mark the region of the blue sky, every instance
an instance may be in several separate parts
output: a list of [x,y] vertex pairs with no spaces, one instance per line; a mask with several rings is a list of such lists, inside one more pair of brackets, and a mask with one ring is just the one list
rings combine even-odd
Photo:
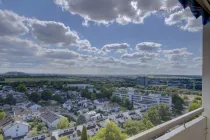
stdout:
[[103,0],[44,0],[2,0],[2,4],[0,4],[0,55],[1,59],[0,72],[13,71],[20,71],[34,73],[51,73],[74,74],[201,74],[201,66],[202,28],[201,19],[195,19],[187,8],[184,11],[176,0],[158,0],[155,2],[151,0],[146,1],[142,0],[107,0],[106,2]]

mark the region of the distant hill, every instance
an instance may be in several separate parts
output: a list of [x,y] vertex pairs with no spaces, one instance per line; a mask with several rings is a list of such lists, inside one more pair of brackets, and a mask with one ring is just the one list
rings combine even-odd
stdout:
[[29,76],[29,74],[22,72],[8,72],[3,74],[5,76]]

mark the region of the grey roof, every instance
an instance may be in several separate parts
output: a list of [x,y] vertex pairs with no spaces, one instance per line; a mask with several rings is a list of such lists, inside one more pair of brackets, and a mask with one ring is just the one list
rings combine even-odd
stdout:
[[26,109],[20,108],[21,109],[17,109],[13,112],[15,112],[15,115],[23,115],[32,114],[32,111],[30,109]]
[[28,108],[34,105],[34,103],[31,103],[25,106]]
[[60,116],[52,112],[48,111],[47,112],[41,113],[41,117],[47,121],[51,123],[60,118]]
[[104,104],[103,107],[105,109],[110,109],[115,108],[120,106],[116,103],[107,103],[109,104]]
[[10,117],[8,117],[2,120],[0,120],[0,127],[3,127],[15,121],[14,120],[14,119]]

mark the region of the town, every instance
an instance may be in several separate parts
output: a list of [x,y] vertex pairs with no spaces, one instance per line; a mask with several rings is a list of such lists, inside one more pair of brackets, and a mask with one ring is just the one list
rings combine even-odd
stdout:
[[[88,138],[94,138],[98,132],[107,126],[111,122],[115,124],[122,131],[127,135],[131,136],[138,133],[190,111],[197,109],[201,106],[201,98],[202,94],[199,90],[195,90],[196,85],[190,89],[183,89],[165,84],[158,84],[156,79],[156,84],[150,85],[147,78],[143,77],[138,77],[133,85],[125,85],[119,86],[118,80],[110,82],[111,77],[104,77],[102,81],[98,81],[98,83],[91,81],[92,76],[87,78],[86,82],[78,83],[82,81],[73,82],[59,81],[47,81],[50,79],[43,81],[31,81],[1,82],[0,91],[0,125],[1,131],[0,137],[6,140],[12,139],[16,140],[39,140],[43,139],[61,140],[65,138],[72,140],[80,140],[84,134],[84,130]],[[140,123],[144,124],[142,129],[134,131],[133,126],[134,123]],[[151,114],[156,116],[154,120],[151,115]],[[159,114],[161,119],[157,119]],[[158,109],[161,113],[157,114]],[[60,78],[54,77],[55,80]]]

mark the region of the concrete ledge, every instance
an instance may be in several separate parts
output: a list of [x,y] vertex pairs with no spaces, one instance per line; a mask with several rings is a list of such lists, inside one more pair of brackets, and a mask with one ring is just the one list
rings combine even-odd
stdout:
[[156,139],[157,140],[205,140],[206,126],[206,121],[207,121],[206,117],[201,116],[189,122],[184,125],[181,126],[166,134]]
[[163,134],[170,129],[175,127],[175,126],[183,124],[189,121],[195,117],[196,116],[201,114],[204,110],[203,108],[198,108],[200,109],[197,109],[193,111],[183,115],[174,119],[157,126],[144,132],[138,134],[127,139],[128,140],[145,140],[154,139],[156,137],[161,135],[162,134]]

